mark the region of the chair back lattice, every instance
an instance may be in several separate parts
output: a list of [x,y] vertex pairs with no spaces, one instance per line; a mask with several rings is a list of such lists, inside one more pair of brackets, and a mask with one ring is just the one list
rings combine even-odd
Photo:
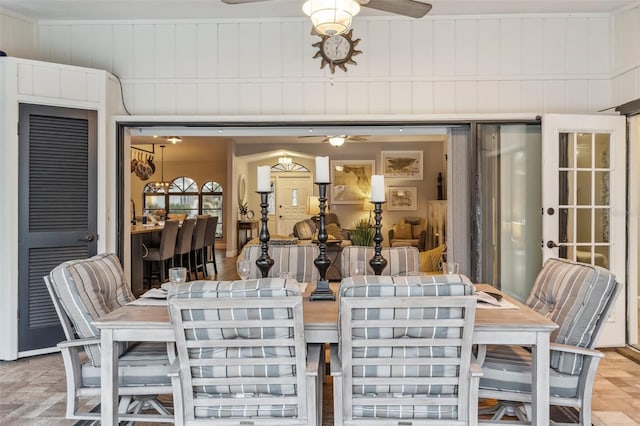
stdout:
[[451,421],[447,424],[464,424],[468,419],[471,346],[476,306],[476,298],[471,296],[473,288],[466,277],[459,275],[400,277],[378,276],[361,276],[344,279],[340,288],[339,339],[343,378],[343,413],[345,425],[358,419],[402,419],[436,419]]
[[181,390],[185,421],[251,417],[252,424],[260,424],[261,419],[269,424],[307,424],[307,417],[315,414],[307,412],[305,382],[306,351],[302,310],[302,298],[297,283],[275,278],[243,281],[196,281],[171,289],[168,296],[170,313],[176,336],[180,369]]

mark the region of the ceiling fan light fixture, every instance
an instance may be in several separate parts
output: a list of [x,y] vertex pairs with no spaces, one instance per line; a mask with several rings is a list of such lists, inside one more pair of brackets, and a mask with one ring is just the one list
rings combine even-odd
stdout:
[[304,13],[310,17],[315,28],[319,33],[330,36],[344,33],[350,29],[353,16],[357,15],[360,10],[360,4],[354,0],[307,0],[302,7]]
[[328,137],[329,143],[333,146],[338,147],[343,145],[345,141],[346,137],[343,135],[339,135],[341,136],[330,136]]
[[182,138],[178,136],[171,136],[167,138],[167,142],[169,142],[173,144],[181,143],[182,142]]

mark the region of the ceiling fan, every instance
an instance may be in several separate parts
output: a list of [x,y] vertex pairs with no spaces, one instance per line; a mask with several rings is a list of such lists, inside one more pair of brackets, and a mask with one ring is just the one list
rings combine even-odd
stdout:
[[[363,142],[367,140],[365,136],[349,135],[329,135],[325,137],[319,142],[329,142],[333,146],[339,146],[343,145],[346,141],[355,142]],[[298,138],[319,138],[323,136],[301,136]]]
[[[432,6],[431,4],[413,0],[355,0],[362,6],[367,7],[381,11],[414,18],[421,18],[427,14],[431,10]],[[270,0],[223,0],[221,1],[227,4],[240,4],[267,1],[272,1]]]

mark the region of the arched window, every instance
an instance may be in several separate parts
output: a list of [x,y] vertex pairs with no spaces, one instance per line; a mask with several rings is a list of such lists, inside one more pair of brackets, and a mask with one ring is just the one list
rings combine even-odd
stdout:
[[204,183],[201,189],[201,196],[202,214],[213,216],[217,216],[218,218],[216,233],[216,238],[222,238],[223,234],[223,188],[218,182],[212,181]]
[[197,217],[199,210],[199,194],[198,187],[194,180],[188,177],[178,177],[172,181],[168,191],[168,199],[169,207],[167,213],[186,213],[190,217]]

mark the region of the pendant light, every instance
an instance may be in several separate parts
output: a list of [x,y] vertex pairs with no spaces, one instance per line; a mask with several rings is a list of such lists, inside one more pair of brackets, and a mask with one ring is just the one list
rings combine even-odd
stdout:
[[163,190],[166,193],[171,184],[170,182],[166,182],[164,179],[164,151],[165,145],[160,145],[161,150],[162,148],[161,155],[161,181],[159,182],[155,182],[153,183],[153,187],[159,190]]

